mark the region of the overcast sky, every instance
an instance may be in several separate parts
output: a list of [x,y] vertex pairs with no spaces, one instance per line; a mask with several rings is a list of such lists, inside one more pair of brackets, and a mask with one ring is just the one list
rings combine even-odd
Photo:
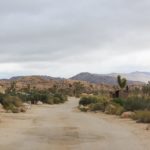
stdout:
[[69,77],[77,73],[82,72],[102,73],[121,72],[144,71],[150,71],[150,0],[0,0],[0,78],[10,77],[16,75],[31,75],[31,74]]

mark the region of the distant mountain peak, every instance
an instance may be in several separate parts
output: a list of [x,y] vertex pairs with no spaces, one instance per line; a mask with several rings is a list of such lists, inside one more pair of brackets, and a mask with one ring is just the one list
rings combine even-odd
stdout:
[[[116,85],[117,83],[117,77],[116,79],[117,74],[113,75],[107,74],[96,74],[88,73],[82,72],[84,73],[80,73],[75,76],[74,76],[71,78],[69,79],[75,80],[86,81],[91,83],[102,84]],[[128,84],[142,84],[142,82],[136,81],[132,81],[128,80]]]

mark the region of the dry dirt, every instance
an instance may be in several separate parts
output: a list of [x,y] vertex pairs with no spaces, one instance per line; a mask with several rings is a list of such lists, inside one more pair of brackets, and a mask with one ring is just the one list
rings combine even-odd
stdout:
[[1,121],[0,124],[0,150],[150,150],[150,131],[145,130],[146,125],[141,124],[137,124],[133,121],[129,120],[120,119],[114,116],[110,116],[99,113],[84,113],[77,110],[78,100],[74,98],[70,98],[69,101],[64,104],[59,105],[55,105],[49,106],[50,105],[33,106],[31,110],[24,114],[0,114]]

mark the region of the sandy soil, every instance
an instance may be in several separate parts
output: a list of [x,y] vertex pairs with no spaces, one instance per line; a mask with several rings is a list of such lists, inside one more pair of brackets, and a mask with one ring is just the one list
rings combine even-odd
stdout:
[[78,100],[74,98],[70,98],[69,101],[64,104],[51,106],[47,105],[37,106],[33,106],[31,110],[24,114],[0,114],[1,121],[0,124],[0,150],[150,150],[150,131],[145,131],[146,125],[141,124],[137,124],[133,121],[129,120],[120,119],[114,116],[110,116],[100,113],[85,113],[77,111],[76,107],[78,104]]

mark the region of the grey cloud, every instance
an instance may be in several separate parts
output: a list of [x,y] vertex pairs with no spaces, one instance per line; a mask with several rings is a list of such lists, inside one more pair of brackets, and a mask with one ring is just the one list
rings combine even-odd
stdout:
[[[73,61],[76,57],[81,63],[87,62],[85,55],[92,52],[95,53],[99,52],[99,55],[104,54],[98,58],[100,63],[113,56],[114,57],[135,51],[135,52],[150,48],[149,39],[150,41],[150,17],[149,19],[150,11],[150,0],[118,0],[75,0],[23,0],[12,0],[14,1],[6,0],[0,0],[0,18],[1,22],[0,27],[0,62],[30,62],[63,62],[70,59]],[[81,60],[82,56],[85,61]]]

